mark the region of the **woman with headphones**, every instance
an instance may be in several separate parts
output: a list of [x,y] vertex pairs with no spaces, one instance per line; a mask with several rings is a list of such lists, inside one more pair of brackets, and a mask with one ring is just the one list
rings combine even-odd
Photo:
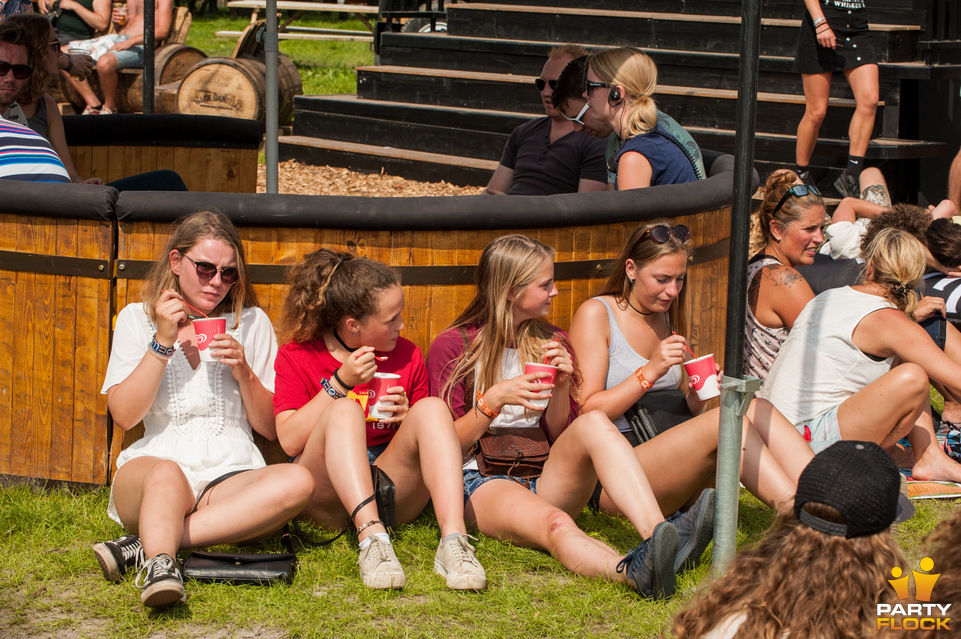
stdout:
[[679,143],[677,135],[672,135],[658,122],[658,112],[652,96],[656,88],[657,70],[653,60],[639,49],[624,47],[593,53],[589,60],[585,94],[590,108],[598,119],[610,122],[616,135],[624,141],[612,168],[616,175],[615,188],[620,190],[660,185],[692,182],[700,177],[696,171],[696,160],[701,154],[688,135],[686,143]]

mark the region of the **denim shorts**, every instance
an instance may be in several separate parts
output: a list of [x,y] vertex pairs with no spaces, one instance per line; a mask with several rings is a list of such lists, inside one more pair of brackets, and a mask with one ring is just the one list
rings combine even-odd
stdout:
[[382,453],[387,449],[388,443],[372,446],[367,448],[367,452],[369,463],[373,464]]
[[[805,438],[816,455],[841,439],[839,424],[837,415],[840,404],[811,419],[796,424],[797,429]],[[808,437],[805,432],[806,427],[811,437]]]
[[125,50],[113,51],[109,51],[117,58],[118,68],[143,68],[144,54],[143,46],[138,45]]
[[481,486],[489,481],[497,479],[504,479],[513,481],[526,487],[532,492],[536,494],[536,485],[539,478],[535,478],[530,480],[513,477],[505,475],[485,476],[481,475],[479,471],[474,469],[463,469],[464,487],[464,503],[466,504],[474,492]]

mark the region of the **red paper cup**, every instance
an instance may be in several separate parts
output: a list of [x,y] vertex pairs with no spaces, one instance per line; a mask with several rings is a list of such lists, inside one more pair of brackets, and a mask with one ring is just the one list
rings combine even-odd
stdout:
[[392,412],[382,412],[381,408],[386,404],[393,404],[393,402],[382,402],[383,396],[388,394],[388,389],[397,386],[401,375],[390,373],[385,373],[377,372],[374,376],[368,383],[368,417],[376,421],[394,416]]
[[[535,362],[526,362],[524,370],[524,374],[541,373],[545,372],[549,373],[549,377],[545,377],[533,380],[534,383],[538,383],[553,384],[556,376],[557,367],[551,365]],[[549,402],[549,397],[542,399],[531,399],[531,403],[539,407],[546,408]],[[538,394],[547,395],[551,391],[542,391]]]
[[695,391],[699,400],[703,401],[718,397],[720,393],[717,378],[717,372],[713,354],[709,354],[684,363],[684,367],[688,374],[691,386]]
[[216,335],[226,333],[226,318],[202,318],[193,320],[193,325],[195,332],[201,361],[208,362],[214,362],[218,359],[212,355],[209,348]]

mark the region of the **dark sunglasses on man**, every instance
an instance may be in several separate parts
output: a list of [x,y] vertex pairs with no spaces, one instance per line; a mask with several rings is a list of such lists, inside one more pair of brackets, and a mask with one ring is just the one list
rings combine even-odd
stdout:
[[538,91],[542,91],[544,89],[545,85],[549,86],[552,90],[556,89],[557,80],[546,80],[543,78],[539,77],[534,79],[534,83]]
[[219,268],[210,262],[202,261],[196,261],[185,254],[181,254],[194,264],[198,278],[205,282],[211,280],[219,271],[222,283],[226,285],[231,285],[237,282],[240,273],[236,267],[225,267]]
[[25,64],[11,64],[8,62],[0,61],[0,79],[12,71],[15,79],[27,79],[32,74],[32,67]]

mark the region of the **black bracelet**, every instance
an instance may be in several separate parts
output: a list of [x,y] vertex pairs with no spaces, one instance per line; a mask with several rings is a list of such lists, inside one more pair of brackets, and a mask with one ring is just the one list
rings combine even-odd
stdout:
[[334,399],[338,399],[345,398],[347,395],[341,392],[333,386],[327,378],[321,378],[321,382],[322,386],[327,394]]
[[347,385],[340,377],[336,369],[333,374],[334,379],[345,391],[350,391],[354,389],[354,385]]
[[73,65],[72,56],[69,54],[67,54],[68,62],[65,71],[69,72],[72,69]]
[[175,346],[166,347],[160,344],[157,340],[155,334],[152,339],[148,347],[154,352],[161,356],[169,358],[174,354],[175,350]]

